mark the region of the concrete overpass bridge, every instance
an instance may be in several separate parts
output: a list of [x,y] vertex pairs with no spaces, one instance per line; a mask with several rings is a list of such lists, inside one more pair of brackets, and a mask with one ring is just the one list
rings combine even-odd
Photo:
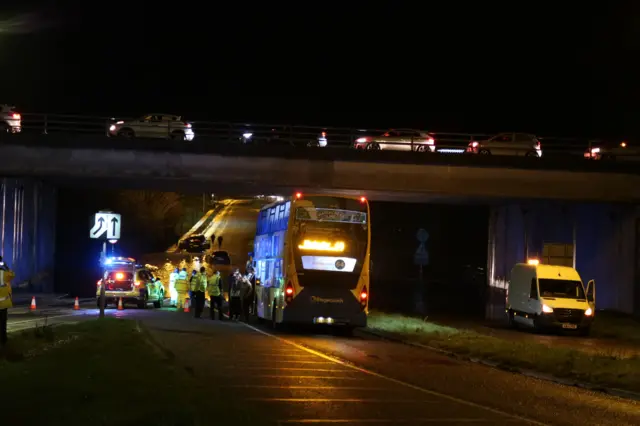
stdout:
[[640,200],[640,170],[631,164],[616,164],[568,158],[543,158],[482,156],[418,155],[412,152],[360,152],[353,150],[301,149],[286,147],[247,146],[223,143],[199,145],[160,140],[118,140],[99,136],[21,135],[8,139],[0,145],[0,174],[4,176],[33,177],[47,179],[91,179],[99,181],[158,186],[167,189],[182,187],[212,188],[212,186],[232,187],[251,192],[310,190],[322,190],[366,194],[371,199],[420,199],[459,197],[484,198],[515,198],[634,203]]

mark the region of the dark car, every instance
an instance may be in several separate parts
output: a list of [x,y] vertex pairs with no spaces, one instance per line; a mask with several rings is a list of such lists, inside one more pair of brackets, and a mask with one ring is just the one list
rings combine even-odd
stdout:
[[231,264],[231,260],[229,255],[228,252],[224,251],[216,251],[212,254],[211,259],[211,263],[215,265],[229,265]]
[[187,238],[181,246],[185,250],[190,253],[202,253],[210,248],[210,241],[203,235],[195,235]]

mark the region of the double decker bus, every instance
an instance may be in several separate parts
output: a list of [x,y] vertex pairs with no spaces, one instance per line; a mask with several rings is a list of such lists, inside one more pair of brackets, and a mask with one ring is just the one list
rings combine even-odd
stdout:
[[369,205],[365,197],[310,195],[296,193],[293,197],[264,206],[260,211],[254,243],[254,264],[256,273],[255,312],[258,318],[270,321],[274,328],[280,323],[325,324],[341,326],[348,332],[354,328],[366,326],[369,299],[370,233]]

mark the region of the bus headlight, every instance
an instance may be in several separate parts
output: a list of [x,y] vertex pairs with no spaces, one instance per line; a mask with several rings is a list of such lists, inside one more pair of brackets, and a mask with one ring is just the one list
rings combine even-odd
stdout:
[[587,308],[589,309],[585,310],[584,315],[587,316],[592,316],[593,314],[593,310],[591,308]]
[[545,313],[553,313],[553,308],[545,304],[543,304],[542,308],[542,312]]

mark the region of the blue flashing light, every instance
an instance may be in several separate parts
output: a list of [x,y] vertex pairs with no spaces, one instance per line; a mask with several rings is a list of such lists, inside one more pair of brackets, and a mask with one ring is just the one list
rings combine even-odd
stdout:
[[111,265],[113,263],[113,259],[109,258],[107,258],[104,263],[107,265]]

